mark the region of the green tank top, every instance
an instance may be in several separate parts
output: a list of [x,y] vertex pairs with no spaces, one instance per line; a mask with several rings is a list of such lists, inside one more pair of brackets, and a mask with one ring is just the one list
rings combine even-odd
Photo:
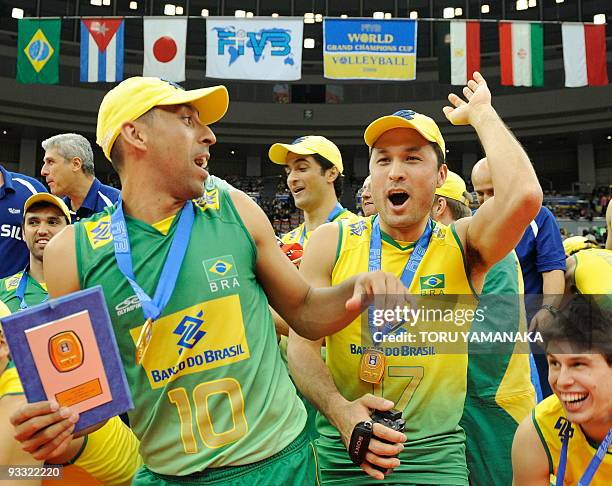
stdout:
[[[21,278],[24,272],[21,271],[13,275],[0,280],[0,299],[9,309],[12,314],[21,310],[20,306],[21,302],[16,293]],[[48,294],[45,286],[29,276],[24,295],[24,299],[28,307],[34,306],[43,302]]]
[[[196,213],[188,247],[173,294],[162,314],[154,323],[152,338],[141,366],[135,363],[135,343],[145,319],[138,300],[128,282],[117,267],[110,228],[111,207],[75,225],[77,262],[81,288],[102,285],[135,407],[129,413],[130,423],[141,444],[140,451],[146,465],[155,472],[168,475],[186,475],[211,467],[246,465],[267,458],[282,450],[296,438],[305,425],[306,413],[279,355],[274,325],[266,296],[255,276],[256,247],[226,191],[215,187],[195,202]],[[126,215],[126,223],[130,241],[134,273],[139,284],[148,295],[153,295],[176,229],[177,218],[171,218],[152,226]]]

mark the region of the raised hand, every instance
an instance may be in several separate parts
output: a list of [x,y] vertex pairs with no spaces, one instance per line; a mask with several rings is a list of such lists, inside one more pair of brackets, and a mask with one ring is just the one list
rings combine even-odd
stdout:
[[474,72],[473,79],[469,80],[467,84],[463,89],[463,95],[467,101],[453,93],[449,94],[448,99],[453,106],[444,106],[443,111],[448,120],[454,125],[465,125],[469,124],[473,125],[483,109],[491,109],[491,94],[486,82],[482,75],[478,72]]

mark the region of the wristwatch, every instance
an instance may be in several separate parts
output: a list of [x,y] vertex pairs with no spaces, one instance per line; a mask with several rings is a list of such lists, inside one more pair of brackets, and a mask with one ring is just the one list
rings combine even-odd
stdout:
[[558,315],[559,311],[560,310],[556,307],[550,304],[542,304],[540,307],[540,309],[545,309],[549,311],[553,317],[556,317]]

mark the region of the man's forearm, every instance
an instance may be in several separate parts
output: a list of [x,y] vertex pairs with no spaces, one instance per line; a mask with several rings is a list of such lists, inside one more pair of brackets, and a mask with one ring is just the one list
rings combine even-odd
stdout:
[[321,343],[314,343],[304,339],[290,331],[287,351],[289,371],[296,385],[302,394],[336,427],[334,412],[347,403],[346,399],[340,394],[326,365],[320,356]]
[[361,311],[347,311],[346,303],[353,295],[356,277],[352,277],[337,285],[323,288],[311,288],[298,311],[287,321],[295,332],[308,339],[315,340],[334,333],[340,330],[355,319]]
[[565,288],[565,275],[563,270],[554,270],[542,273],[543,283],[543,304],[546,304],[558,307],[562,300]]
[[500,201],[500,208],[507,207],[515,200],[520,200],[521,195],[540,188],[537,177],[529,159],[523,148],[506,126],[493,107],[489,106],[476,112],[471,122],[478,135],[488,160],[495,194],[495,200]]

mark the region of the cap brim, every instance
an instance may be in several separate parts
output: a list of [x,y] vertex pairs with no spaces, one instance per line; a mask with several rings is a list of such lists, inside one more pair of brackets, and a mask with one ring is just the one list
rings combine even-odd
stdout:
[[183,104],[191,104],[197,109],[200,121],[206,125],[210,125],[221,119],[227,111],[229,104],[229,97],[228,92],[225,86],[214,86],[216,87],[203,88],[192,90],[177,90],[170,96],[156,104],[159,106],[163,106]]
[[288,144],[276,143],[271,146],[269,150],[269,157],[271,161],[277,164],[282,165],[286,165],[286,157],[289,152],[295,153],[301,155],[311,155],[316,153],[314,150],[308,149],[304,147],[299,144],[294,145]]
[[25,215],[30,207],[34,204],[41,202],[45,202],[53,205],[59,209],[65,215],[70,223],[71,219],[69,209],[63,201],[59,202],[57,197],[49,193],[40,192],[29,197],[24,204],[23,214],[25,219]]
[[428,134],[422,131],[414,125],[411,121],[401,117],[392,115],[388,115],[380,118],[371,123],[366,129],[364,136],[365,143],[370,147],[373,147],[378,138],[385,132],[395,128],[408,128],[416,130],[419,133],[427,140],[431,142],[436,142],[436,140]]

